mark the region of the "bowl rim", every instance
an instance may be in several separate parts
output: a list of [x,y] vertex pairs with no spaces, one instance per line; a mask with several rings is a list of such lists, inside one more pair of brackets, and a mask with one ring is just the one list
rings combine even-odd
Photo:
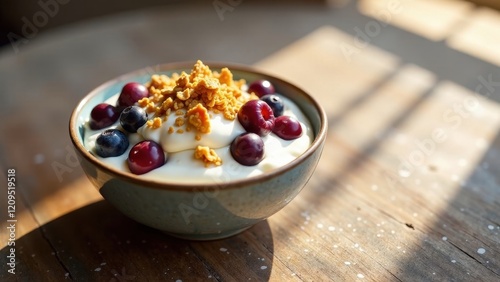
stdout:
[[224,190],[241,188],[253,183],[266,181],[279,175],[283,174],[292,169],[300,164],[316,151],[321,148],[326,138],[327,132],[327,117],[325,112],[316,99],[307,92],[285,79],[261,70],[256,67],[241,64],[207,61],[202,62],[212,70],[219,70],[226,67],[231,71],[235,71],[253,74],[262,78],[278,81],[282,84],[294,89],[310,102],[318,112],[320,120],[319,129],[312,142],[310,147],[298,157],[292,161],[267,173],[230,181],[207,183],[171,183],[167,182],[141,178],[141,176],[128,172],[121,171],[109,165],[102,162],[86,149],[83,144],[79,141],[77,126],[79,114],[82,109],[88,102],[92,98],[108,87],[119,81],[125,81],[125,78],[144,72],[149,72],[153,70],[157,72],[164,72],[169,70],[190,69],[197,61],[182,61],[178,62],[166,63],[149,66],[126,73],[106,81],[90,91],[81,99],[73,110],[70,117],[69,124],[69,130],[70,138],[77,152],[90,163],[95,166],[116,178],[141,186],[165,190],[182,191],[188,192],[198,188]]

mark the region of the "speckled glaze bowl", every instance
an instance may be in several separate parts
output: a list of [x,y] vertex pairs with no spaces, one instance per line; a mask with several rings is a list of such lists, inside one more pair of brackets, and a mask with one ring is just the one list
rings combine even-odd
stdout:
[[219,70],[223,67],[228,67],[236,79],[242,78],[251,81],[259,79],[266,79],[272,82],[279,93],[288,97],[297,104],[308,118],[313,128],[314,138],[313,143],[307,151],[290,163],[263,175],[235,181],[221,181],[204,185],[176,184],[146,180],[134,174],[118,170],[101,162],[83,146],[84,133],[84,125],[88,118],[93,107],[119,92],[125,83],[133,81],[144,83],[150,80],[151,74],[160,73],[169,75],[174,72],[190,71],[195,62],[186,62],[160,65],[143,69],[118,77],[99,86],[82,99],[71,115],[69,127],[70,136],[80,161],[81,166],[92,183],[106,200],[127,216],[141,223],[176,237],[193,240],[208,240],[224,238],[239,233],[276,213],[286,205],[300,192],[315,170],[325,142],[327,130],[327,121],[325,113],[317,101],[304,91],[290,83],[278,78],[261,72],[250,67],[217,63],[205,63],[213,70]]

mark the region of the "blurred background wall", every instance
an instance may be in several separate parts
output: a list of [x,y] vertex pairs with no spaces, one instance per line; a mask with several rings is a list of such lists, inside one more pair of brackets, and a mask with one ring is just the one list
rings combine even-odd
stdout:
[[[43,6],[51,7],[47,9],[55,9],[50,5],[57,5],[59,9],[63,9],[65,13],[58,13],[57,17],[49,17],[46,24],[38,32],[46,32],[52,28],[81,21],[116,13],[137,9],[184,2],[189,2],[189,0],[115,0],[100,1],[96,0],[90,0],[86,1],[82,0],[2,0],[0,3],[0,44],[5,44],[10,43],[7,35],[11,32],[18,34],[22,34],[22,28],[25,24],[24,17],[32,22],[34,14],[44,9]],[[40,18],[41,21],[45,19]]]
[[[46,32],[53,28],[64,25],[116,13],[137,9],[172,5],[190,2],[194,3],[198,2],[204,5],[211,4],[218,0],[207,0],[203,1],[193,0],[112,0],[105,1],[90,0],[2,0],[0,3],[0,46],[10,43],[7,35],[12,32],[16,34],[21,34],[23,25],[26,25],[26,21],[33,21],[34,16],[45,7],[52,7],[46,9],[55,9],[54,4],[60,9],[64,9],[64,13],[60,13],[55,17],[50,17],[46,20],[42,17],[36,19],[45,24],[40,28],[38,32]],[[291,2],[336,2],[340,3],[350,1],[348,0],[275,0],[269,1],[257,0],[231,0],[231,1],[272,2],[290,3]],[[500,9],[500,0],[468,0],[476,4]]]

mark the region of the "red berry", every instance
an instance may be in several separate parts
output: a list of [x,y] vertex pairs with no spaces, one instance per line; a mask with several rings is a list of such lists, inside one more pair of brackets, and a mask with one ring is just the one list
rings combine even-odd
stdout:
[[259,97],[261,97],[267,94],[271,94],[275,93],[275,89],[273,85],[267,80],[257,80],[250,84],[248,90],[249,93],[253,93]]
[[111,125],[117,121],[120,115],[117,109],[113,106],[109,104],[104,103],[100,103],[93,108],[90,115],[90,121],[89,125],[91,129],[95,130],[104,128]]
[[147,88],[143,85],[139,83],[134,82],[130,82],[125,85],[122,89],[118,99],[118,103],[117,105],[123,109],[123,108],[134,105],[137,102],[143,98],[147,97],[149,96],[149,92]]
[[234,139],[230,146],[230,150],[231,154],[236,161],[241,164],[247,166],[252,166],[257,164],[261,162],[264,157],[264,143],[260,136],[254,133],[243,133]]
[[273,132],[281,138],[287,140],[292,140],[298,138],[302,135],[302,128],[300,122],[296,119],[292,117],[288,116],[281,116],[275,119],[275,125],[273,129]]
[[247,132],[252,132],[257,134],[260,136],[265,136],[269,134],[272,130],[274,126],[274,121],[275,119],[272,108],[265,102],[261,100],[250,100],[243,105],[240,109],[238,113],[238,119],[241,124]]
[[165,154],[161,146],[157,143],[149,140],[145,140],[140,142],[133,146],[130,152],[127,160],[128,166],[131,172],[135,174],[143,174],[161,166],[165,163]]

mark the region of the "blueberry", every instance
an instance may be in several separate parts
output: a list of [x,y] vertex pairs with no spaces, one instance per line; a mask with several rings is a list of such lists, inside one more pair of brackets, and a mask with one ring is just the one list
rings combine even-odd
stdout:
[[115,129],[107,129],[102,132],[97,138],[95,148],[97,155],[105,158],[108,157],[113,157],[122,155],[127,149],[129,145],[129,142],[127,137],[124,133],[119,130]]
[[282,116],[285,108],[283,100],[277,95],[273,94],[269,94],[262,96],[260,99],[265,102],[272,108],[274,116],[277,117]]
[[129,132],[133,133],[137,132],[137,130],[147,122],[147,118],[148,118],[147,114],[143,108],[136,106],[129,106],[123,110],[120,116],[120,123],[123,128],[124,129]]

